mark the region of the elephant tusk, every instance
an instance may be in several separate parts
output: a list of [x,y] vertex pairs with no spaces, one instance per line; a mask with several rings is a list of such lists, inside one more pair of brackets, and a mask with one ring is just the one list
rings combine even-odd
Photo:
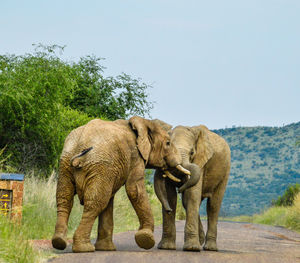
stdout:
[[176,168],[180,171],[187,175],[190,175],[191,174],[190,171],[184,168],[180,165],[177,165]]
[[164,171],[163,177],[167,177],[176,182],[181,182],[181,180],[174,176],[168,171]]

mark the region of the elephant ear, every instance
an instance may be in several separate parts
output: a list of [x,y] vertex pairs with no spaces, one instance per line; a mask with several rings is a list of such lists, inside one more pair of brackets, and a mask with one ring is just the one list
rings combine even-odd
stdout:
[[213,155],[214,151],[213,150],[212,144],[210,142],[208,138],[208,133],[209,131],[207,127],[203,125],[199,125],[201,126],[195,126],[191,128],[191,129],[196,136],[196,151],[195,156],[192,163],[196,163],[201,168],[203,168],[205,164],[210,160]]
[[167,132],[168,132],[172,129],[172,125],[169,124],[165,122],[158,119],[156,119],[152,120],[153,123],[158,125],[164,130]]
[[146,164],[147,164],[150,155],[151,149],[151,140],[149,135],[151,122],[150,121],[137,116],[136,116],[129,118],[129,122],[133,130],[137,132],[137,143],[138,149]]

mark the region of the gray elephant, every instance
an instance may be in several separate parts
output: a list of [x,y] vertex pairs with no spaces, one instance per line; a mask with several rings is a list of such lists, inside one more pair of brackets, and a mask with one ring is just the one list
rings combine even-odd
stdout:
[[[155,122],[135,116],[129,120],[105,121],[96,119],[72,131],[66,139],[61,156],[56,196],[57,206],[57,219],[52,244],[54,248],[65,249],[67,242],[67,226],[70,213],[72,208],[74,195],[78,194],[80,202],[84,207],[82,218],[73,238],[73,252],[90,252],[95,250],[115,250],[115,246],[112,241],[113,225],[113,202],[115,194],[121,186],[125,184],[126,192],[136,212],[140,222],[140,227],[135,236],[136,243],[142,248],[149,249],[154,246],[155,242],[153,237],[154,221],[144,182],[144,168],[159,168],[163,170],[171,168],[178,169],[184,173],[189,174],[181,165],[182,161],[180,155],[170,140],[170,136]],[[98,235],[95,246],[90,243],[90,234],[94,221],[99,216]]]
[[[176,212],[177,198],[176,186],[182,195],[182,199],[183,205],[186,210],[186,221],[184,233],[184,245],[183,250],[192,251],[200,251],[201,246],[205,241],[204,250],[217,251],[217,246],[216,242],[217,236],[217,227],[218,215],[227,183],[230,171],[230,149],[225,140],[218,135],[208,130],[206,126],[201,125],[192,127],[178,126],[168,132],[171,134],[171,141],[179,151],[182,157],[182,166],[191,172],[191,179],[185,183],[188,178],[184,177],[178,172],[173,169],[169,171],[173,176],[178,177],[177,182],[164,177],[166,173],[157,168],[154,178],[155,193],[161,202],[163,207],[162,211],[163,215],[163,232],[161,240],[157,247],[160,249],[176,249],[175,243],[176,239],[175,216]],[[199,214],[199,209],[201,201],[207,197],[207,211],[208,229],[205,236]],[[166,131],[171,127],[166,124],[162,125]]]

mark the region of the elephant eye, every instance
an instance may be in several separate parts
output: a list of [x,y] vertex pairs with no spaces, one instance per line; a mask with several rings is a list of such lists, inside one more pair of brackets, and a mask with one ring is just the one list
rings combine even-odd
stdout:
[[167,141],[166,144],[168,146],[170,146],[170,141]]
[[190,153],[191,156],[194,155],[194,151],[192,149]]

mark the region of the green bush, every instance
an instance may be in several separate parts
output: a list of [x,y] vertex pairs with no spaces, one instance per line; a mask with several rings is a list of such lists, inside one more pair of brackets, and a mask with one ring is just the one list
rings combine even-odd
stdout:
[[296,195],[300,192],[300,184],[295,183],[297,184],[293,185],[291,185],[287,188],[282,196],[279,196],[277,200],[272,200],[272,205],[275,206],[292,206]]
[[104,118],[109,119],[126,118],[130,115],[137,114],[141,115],[148,114],[153,104],[147,101],[148,96],[146,93],[147,85],[125,74],[114,77],[103,77],[103,67],[99,64],[102,59],[91,56],[83,57],[77,62],[67,62],[63,60],[56,54],[57,50],[62,52],[64,48],[55,45],[49,46],[37,45],[35,52],[19,56],[11,55],[0,55],[0,149],[6,148],[2,157],[6,160],[4,166],[10,164],[23,172],[33,169],[41,170],[49,174],[53,167],[57,167],[57,163],[66,135],[73,129],[86,123],[93,118]]
[[[31,167],[36,167],[48,170],[52,166],[56,164],[56,160],[61,150],[64,139],[67,134],[70,130],[76,127],[79,121],[68,120],[71,114],[71,112],[65,102],[72,92],[76,84],[72,78],[70,73],[72,69],[69,65],[64,63],[57,57],[50,53],[40,53],[36,54],[28,54],[24,56],[0,56],[0,109],[0,148],[7,146],[6,152],[11,155],[10,159],[15,166],[19,166],[22,170]],[[89,119],[86,114],[72,111],[72,115],[79,117],[80,125],[86,123]],[[68,126],[65,122],[69,122]]]

